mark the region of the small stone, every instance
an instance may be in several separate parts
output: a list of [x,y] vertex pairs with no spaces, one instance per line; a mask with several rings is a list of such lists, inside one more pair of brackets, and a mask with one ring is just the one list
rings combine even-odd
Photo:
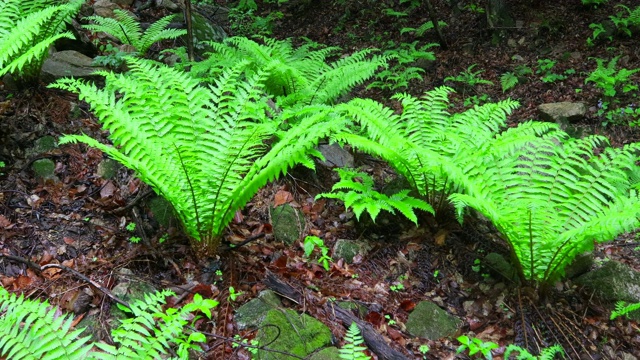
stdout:
[[34,161],[32,165],[32,169],[38,179],[46,180],[49,179],[56,179],[55,173],[55,164],[52,160],[48,159],[39,159]]

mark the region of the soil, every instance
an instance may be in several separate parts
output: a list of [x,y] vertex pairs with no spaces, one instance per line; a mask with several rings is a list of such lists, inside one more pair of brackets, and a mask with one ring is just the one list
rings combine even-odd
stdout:
[[[475,261],[489,252],[507,253],[507,248],[486,222],[471,218],[461,228],[452,216],[434,219],[422,215],[419,227],[390,216],[375,224],[359,223],[338,202],[313,199],[317,193],[328,190],[336,177],[327,169],[314,176],[299,170],[262,189],[230,225],[217,261],[205,264],[193,251],[177,225],[161,226],[148,208],[148,188],[125,169],[119,169],[110,181],[96,175],[98,165],[105,157],[100,151],[77,145],[66,145],[38,155],[29,154],[35,140],[47,135],[84,132],[103,141],[107,138],[86,105],[71,94],[39,87],[18,93],[0,89],[0,161],[7,163],[0,177],[0,278],[3,287],[76,311],[78,318],[87,313],[107,320],[109,299],[98,290],[80,311],[73,302],[85,288],[92,288],[87,279],[112,289],[118,269],[131,269],[135,278],[161,288],[198,292],[221,301],[213,314],[216,326],[204,325],[201,330],[214,334],[205,346],[207,359],[249,358],[249,352],[224,340],[238,335],[250,339],[256,334],[236,330],[233,311],[266,288],[265,275],[268,270],[305,295],[305,303],[289,303],[292,308],[309,313],[331,327],[336,339],[342,339],[346,331],[335,315],[321,310],[330,298],[366,303],[371,311],[364,319],[378,331],[390,346],[412,359],[468,358],[455,352],[459,344],[455,339],[428,340],[411,337],[403,328],[409,313],[419,301],[430,300],[463,320],[461,333],[499,344],[493,354],[498,360],[508,344],[549,346],[560,342],[570,359],[622,358],[624,352],[640,358],[640,333],[635,321],[624,319],[608,320],[613,304],[600,302],[593,294],[576,287],[569,280],[559,281],[543,300],[531,291],[490,276],[476,267]],[[596,9],[583,6],[579,0],[547,1],[506,1],[516,25],[492,30],[484,13],[474,11],[465,0],[453,6],[443,0],[432,0],[434,9],[447,26],[442,29],[447,49],[433,48],[437,60],[427,68],[422,80],[412,82],[405,91],[417,96],[474,65],[482,78],[494,82],[451,97],[454,110],[463,110],[465,98],[486,94],[491,102],[509,97],[520,101],[521,106],[510,118],[511,125],[539,117],[536,109],[539,104],[564,101],[584,102],[589,109],[586,118],[572,126],[584,132],[607,135],[615,147],[640,140],[639,129],[626,123],[602,125],[604,119],[597,112],[602,92],[583,80],[597,67],[593,59],[621,56],[619,64],[629,69],[640,68],[640,43],[636,37],[616,36],[587,47],[586,39],[593,33],[588,25],[608,20],[608,16],[621,11],[615,4],[637,6],[634,0],[612,1]],[[281,5],[258,2],[258,16],[279,10],[283,16],[273,24],[272,36],[280,39],[305,37],[350,53],[363,48],[384,48],[389,41],[425,44],[439,41],[432,30],[420,38],[398,31],[404,27],[416,27],[429,19],[425,3],[401,18],[385,15],[385,9],[404,11],[410,2],[353,0],[304,2],[291,0]],[[267,208],[275,202],[287,202],[302,210],[306,218],[306,234],[321,236],[330,249],[337,239],[367,239],[375,248],[351,265],[338,260],[328,271],[304,257],[301,245],[287,246],[272,239]],[[527,75],[527,82],[503,93],[499,77],[519,64],[538,70],[538,59],[556,59],[555,73],[576,70],[564,80],[548,83],[540,81],[541,75]],[[618,260],[640,271],[639,245],[632,233],[596,247],[595,261]],[[395,175],[384,163],[358,154],[355,163],[373,174],[380,185]],[[30,166],[42,157],[54,161],[56,180],[37,180]],[[369,97],[393,105],[390,92],[358,87],[353,96]],[[85,275],[85,280],[64,269],[33,270],[45,264],[61,264]],[[620,103],[632,104],[638,100],[627,93],[619,98]],[[242,292],[233,302],[228,299],[230,287]],[[250,238],[256,239],[243,246],[229,247]],[[423,355],[418,348],[425,343],[431,350]],[[138,224],[135,231],[126,230],[129,223]],[[160,16],[156,10],[145,15],[150,18]],[[223,277],[210,276],[216,270],[222,270]],[[138,244],[129,241],[134,235],[142,239]],[[403,288],[392,291],[399,278]],[[80,115],[71,119],[72,109]]]

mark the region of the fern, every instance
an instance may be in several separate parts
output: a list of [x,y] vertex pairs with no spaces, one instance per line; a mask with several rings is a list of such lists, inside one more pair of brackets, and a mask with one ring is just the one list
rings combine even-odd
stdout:
[[519,82],[519,81],[518,77],[511,72],[507,72],[502,75],[500,79],[503,92],[503,93],[512,88],[516,86]]
[[345,344],[339,351],[339,355],[340,359],[349,360],[367,360],[371,358],[362,352],[368,348],[360,345],[364,343],[361,335],[360,330],[355,322],[352,322],[345,336]]
[[[400,31],[401,35],[408,32],[413,32],[416,37],[420,37],[424,35],[427,31],[433,29],[434,27],[433,22],[431,21],[427,21],[417,28],[413,28],[409,27],[403,28]],[[438,26],[440,27],[444,27],[448,25],[446,22],[442,21],[438,21]]]
[[496,149],[483,149],[473,163],[462,166],[458,164],[443,163],[443,168],[459,186],[459,193],[450,196],[461,217],[463,208],[468,206],[480,212],[490,220],[510,243],[514,257],[518,262],[522,277],[547,285],[562,275],[566,266],[579,254],[593,249],[594,243],[612,240],[621,233],[640,228],[640,195],[633,188],[640,168],[635,163],[638,159],[639,144],[628,145],[621,149],[605,148],[600,155],[596,155],[594,148],[605,146],[607,142],[604,137],[592,136],[581,139],[569,139],[563,132],[556,132],[551,136],[534,139],[507,156],[496,156]]
[[269,96],[273,96],[281,107],[291,106],[297,104],[327,104],[335,102],[340,97],[372,76],[377,69],[386,65],[387,56],[373,56],[369,59],[372,50],[362,50],[329,64],[325,62],[327,58],[334,55],[339,48],[335,47],[320,47],[318,43],[308,42],[295,50],[290,40],[283,41],[266,38],[262,38],[264,45],[243,37],[233,37],[225,39],[224,43],[209,43],[213,51],[206,60],[193,65],[192,71],[205,79],[214,78],[227,68],[246,61],[245,76],[250,77],[259,72],[268,72],[263,84]]
[[618,317],[627,315],[628,314],[637,310],[640,309],[640,303],[627,304],[623,301],[618,301],[615,306],[615,310],[611,312],[610,319],[611,320],[613,320]]
[[82,330],[71,330],[72,319],[67,316],[56,316],[56,308],[51,307],[47,302],[42,303],[25,299],[22,295],[18,297],[14,294],[9,294],[4,288],[0,287],[0,357],[16,360],[23,359],[76,359],[83,358],[92,348],[88,343],[89,337],[78,338]]
[[[203,255],[215,253],[223,232],[237,210],[241,209],[260,188],[298,162],[313,168],[310,155],[318,153],[313,149],[318,140],[345,127],[346,120],[336,116],[329,116],[329,107],[317,106],[282,112],[272,119],[267,114],[270,109],[262,97],[266,72],[260,72],[245,80],[242,74],[246,64],[242,63],[223,72],[215,81],[215,85],[206,87],[186,73],[142,59],[128,58],[130,72],[125,75],[101,72],[107,82],[103,90],[78,80],[62,79],[54,87],[80,93],[80,98],[91,104],[94,112],[110,135],[113,147],[101,143],[85,135],[71,135],[63,137],[59,143],[82,142],[101,150],[126,166],[136,171],[139,177],[172,204],[194,246],[204,250]],[[285,132],[279,132],[278,127],[285,121],[298,124]],[[270,148],[264,143],[275,135],[280,139]]]
[[384,210],[395,214],[395,208],[417,225],[417,217],[413,209],[418,209],[434,213],[433,208],[426,202],[408,195],[410,190],[403,190],[389,197],[374,190],[374,186],[373,179],[367,174],[363,172],[347,169],[336,169],[340,176],[341,180],[333,186],[332,193],[327,193],[319,194],[316,199],[320,197],[338,199],[344,202],[346,208],[352,207],[358,221],[363,211],[367,211],[374,222],[380,211]]
[[[338,107],[347,117],[355,119],[361,126],[362,132],[343,132],[333,137],[338,141],[348,143],[364,152],[383,158],[423,196],[427,196],[427,200],[437,212],[443,207],[447,195],[455,190],[455,186],[441,170],[438,160],[459,163],[471,162],[476,150],[491,143],[494,136],[505,123],[507,114],[517,107],[518,103],[509,99],[496,104],[488,104],[470,109],[461,114],[448,114],[448,95],[452,90],[446,87],[441,87],[428,92],[420,99],[404,94],[395,95],[394,99],[401,101],[404,109],[401,115],[395,114],[393,110],[372,100],[364,99],[355,99]],[[542,125],[530,131],[542,131],[549,125]]]
[[114,359],[150,360],[162,358],[163,355],[167,354],[173,345],[177,345],[176,353],[179,359],[189,359],[189,350],[202,351],[202,349],[193,342],[202,342],[206,340],[203,334],[195,332],[190,334],[184,333],[184,327],[195,320],[187,320],[194,317],[190,314],[200,311],[211,319],[211,309],[219,304],[216,300],[203,299],[199,294],[195,294],[192,302],[178,310],[174,309],[162,310],[166,297],[174,295],[171,291],[166,290],[153,294],[146,294],[144,301],[139,300],[132,303],[129,308],[119,307],[134,317],[124,320],[117,329],[112,331],[112,336],[115,343],[121,345],[117,347],[101,343],[95,345],[105,353],[96,352],[92,354],[95,359],[109,360]]
[[156,42],[168,39],[174,39],[187,34],[186,30],[174,29],[165,29],[174,17],[173,15],[164,17],[151,24],[147,30],[143,32],[140,25],[132,15],[126,11],[115,8],[114,12],[115,18],[109,18],[98,16],[91,16],[84,18],[95,22],[95,24],[85,25],[84,28],[95,32],[104,32],[116,38],[122,43],[131,45],[141,54],[146,53],[149,48]]
[[[166,290],[152,294],[145,295],[144,301],[139,300],[132,303],[130,309],[121,306],[121,309],[132,314],[133,318],[124,320],[120,326],[112,331],[113,339],[120,347],[100,343],[88,344],[89,336],[78,338],[84,329],[70,330],[73,320],[64,315],[60,316],[56,314],[57,310],[45,302],[29,300],[8,293],[5,289],[0,287],[0,356],[16,360],[23,359],[81,359],[124,360],[155,359],[162,358],[170,352],[172,346],[177,346],[178,359],[188,359],[190,350],[201,351],[200,347],[193,343],[207,340],[202,333],[194,332],[186,335],[184,328],[193,317],[193,313],[200,312],[211,318],[211,310],[219,303],[210,299],[204,299],[198,294],[194,295],[193,301],[178,310],[172,308],[162,311],[165,297],[175,295],[170,291]],[[105,352],[90,351],[94,346]]]
[[3,0],[0,4],[0,76],[10,72],[18,85],[22,87],[34,84],[38,79],[42,65],[48,54],[49,47],[57,40],[61,38],[73,38],[72,34],[64,31],[66,22],[70,20],[77,12],[84,1],[76,0],[57,6],[53,1],[45,0]]
[[541,350],[540,355],[537,356],[533,355],[525,349],[516,345],[510,344],[506,349],[504,355],[504,359],[509,359],[509,357],[514,351],[519,353],[516,357],[517,360],[551,360],[555,359],[556,354],[564,355],[564,352],[561,346],[557,344],[550,347],[545,348]]

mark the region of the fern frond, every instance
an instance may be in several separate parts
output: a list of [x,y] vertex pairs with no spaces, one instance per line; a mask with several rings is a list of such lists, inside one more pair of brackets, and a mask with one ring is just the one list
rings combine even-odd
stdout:
[[[62,137],[61,143],[79,141],[100,149],[137,173],[139,177],[172,204],[188,235],[194,240],[193,245],[212,253],[216,250],[222,233],[236,211],[244,206],[262,186],[284,173],[292,166],[299,163],[312,164],[309,158],[319,140],[346,127],[347,119],[331,114],[328,107],[308,107],[279,113],[276,118],[268,117],[269,108],[263,99],[264,89],[263,85],[268,73],[260,71],[247,78],[244,73],[245,62],[224,71],[207,88],[187,73],[143,59],[128,59],[130,73],[118,75],[104,72],[106,86],[102,90],[78,80],[65,79],[52,86],[79,93],[81,98],[89,103],[105,129],[109,130],[113,146],[102,144],[83,135]],[[275,135],[284,120],[297,124],[282,135],[270,150],[265,141]]]
[[446,87],[441,87],[425,93],[424,97],[418,98],[404,94],[395,95],[394,99],[402,101],[403,114],[397,115],[390,109],[372,100],[356,99],[338,106],[346,116],[353,119],[360,125],[362,133],[341,133],[333,137],[338,141],[345,142],[362,151],[381,157],[386,160],[422,195],[427,195],[432,206],[440,202],[441,195],[453,191],[455,184],[441,168],[442,162],[465,163],[471,162],[475,152],[499,140],[494,136],[506,123],[506,116],[519,105],[516,101],[509,100],[470,109],[463,113],[451,115],[448,111],[448,95],[453,89]]
[[79,9],[83,1],[75,0],[62,5],[52,6],[50,2],[41,1],[29,2],[20,2],[13,0],[8,0],[0,9],[0,48],[0,76],[10,72],[20,86],[27,85],[37,80],[43,63],[48,53],[49,46],[58,39],[63,37],[72,38],[71,32],[63,32],[65,24]]
[[26,299],[22,295],[18,297],[14,294],[9,294],[5,289],[0,287],[0,356],[12,359],[75,359],[84,358],[92,348],[88,343],[89,337],[78,338],[83,329],[71,330],[72,319],[66,316],[57,316],[56,309],[51,307],[47,302],[43,303]]
[[361,335],[360,330],[357,324],[354,321],[350,326],[345,336],[345,344],[339,351],[339,355],[340,359],[349,360],[367,360],[371,358],[363,352],[368,348],[361,346],[364,342]]
[[510,155],[499,158],[493,156],[478,160],[473,169],[468,168],[454,169],[457,165],[445,164],[446,169],[460,186],[462,192],[449,197],[460,212],[466,206],[472,207],[490,219],[509,242],[526,278],[544,283],[548,283],[562,275],[565,267],[579,254],[592,249],[594,242],[610,241],[620,234],[640,227],[640,198],[632,186],[629,174],[636,171],[638,144],[629,145],[622,149],[607,148],[599,157],[594,151],[595,147],[605,145],[607,140],[597,135],[578,140],[551,136],[532,140]]
[[83,25],[85,29],[95,32],[104,32],[114,37],[124,44],[132,45],[139,53],[144,54],[156,42],[167,39],[173,39],[186,34],[186,30],[172,29],[165,29],[174,17],[173,15],[164,17],[151,24],[144,33],[140,25],[133,15],[126,11],[118,9],[114,9],[115,18],[109,18],[98,16],[91,16],[84,18],[94,22],[94,24]]
[[558,354],[564,355],[564,352],[561,346],[557,344],[546,348],[542,349],[539,356],[532,355],[529,351],[519,346],[511,344],[506,348],[504,355],[504,359],[508,359],[510,355],[514,352],[518,352],[518,355],[516,357],[517,360],[551,360],[555,359],[555,355]]
[[248,62],[245,71],[246,76],[250,76],[258,71],[269,72],[264,84],[268,95],[273,96],[280,107],[288,107],[298,104],[326,104],[334,102],[341,96],[373,75],[376,70],[386,64],[387,56],[370,56],[372,50],[363,50],[330,64],[326,64],[326,59],[340,49],[335,47],[319,48],[319,44],[308,43],[294,50],[291,40],[282,41],[262,37],[264,44],[242,37],[225,38],[224,44],[209,43],[213,51],[205,61],[194,64],[192,71],[205,79],[217,76],[225,67],[233,66],[242,60]]
[[396,209],[417,225],[417,217],[413,209],[418,209],[429,212],[433,214],[434,210],[428,203],[423,200],[409,196],[409,190],[404,190],[390,196],[380,193],[374,189],[374,183],[372,178],[367,174],[363,172],[349,169],[336,169],[340,177],[340,181],[333,185],[331,193],[323,193],[316,196],[316,198],[330,198],[342,200],[345,204],[345,208],[352,208],[358,221],[362,212],[367,211],[374,222],[381,209],[394,214]]

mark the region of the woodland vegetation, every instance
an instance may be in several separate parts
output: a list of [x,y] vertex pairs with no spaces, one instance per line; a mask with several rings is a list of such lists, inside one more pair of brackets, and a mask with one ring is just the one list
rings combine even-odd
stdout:
[[[49,126],[60,148],[50,154],[61,159],[54,170],[64,179],[33,180],[33,187],[16,187],[29,165],[1,151],[0,202],[0,264],[23,269],[14,275],[0,268],[0,357],[13,359],[148,358],[248,357],[269,345],[250,343],[253,335],[241,333],[232,325],[231,309],[258,294],[266,271],[281,270],[311,289],[325,289],[322,302],[350,297],[345,284],[326,286],[332,278],[379,282],[371,268],[393,266],[415,246],[424,260],[404,258],[410,268],[383,285],[394,300],[383,305],[400,309],[425,297],[454,299],[448,291],[468,292],[440,307],[459,308],[484,284],[506,283],[505,302],[538,310],[579,297],[569,287],[572,263],[586,254],[601,253],[605,243],[632,251],[640,224],[640,105],[637,94],[640,71],[640,6],[609,0],[569,0],[572,18],[602,19],[577,32],[550,19],[535,24],[537,39],[518,39],[524,25],[503,23],[503,8],[539,10],[550,5],[513,1],[328,1],[323,5],[294,0],[221,2],[196,0],[179,3],[184,13],[221,5],[228,7],[228,37],[222,41],[195,41],[182,13],[172,14],[158,7],[144,17],[153,21],[142,26],[134,5],[115,9],[113,18],[85,14],[86,0],[4,0],[0,5],[0,75],[5,75],[0,100],[17,115],[0,120],[17,127],[19,114],[49,98],[82,103],[83,121],[63,119],[65,132]],[[517,324],[524,329],[484,339],[473,336],[474,322],[469,319],[456,337],[439,342],[402,335],[404,316],[387,309],[375,313],[383,320],[366,319],[406,358],[496,357],[526,359],[578,358],[586,352],[569,345],[589,336],[576,321],[573,337],[551,338],[543,333],[531,342],[520,333],[536,333],[536,324]],[[80,258],[56,259],[56,254],[18,252],[19,239],[28,239],[46,196],[59,199],[82,196],[83,204],[54,211],[89,228],[92,218],[102,218],[98,233],[109,234],[110,240],[96,238]],[[95,307],[102,301],[116,302],[130,316],[110,329],[110,341],[94,341],[83,334],[72,314],[62,315],[53,304],[64,306],[45,285],[62,276],[53,268],[88,281],[95,293]],[[39,74],[52,46],[79,36],[72,23],[100,44],[95,63],[102,66],[90,80],[66,77],[44,85]],[[112,252],[134,254],[126,263],[149,262],[148,273],[167,273],[172,281],[155,279],[165,289],[130,302],[115,297],[106,281],[99,285],[100,263],[112,269],[124,267]],[[144,190],[167,201],[178,224],[168,227],[156,226],[140,244],[130,210]],[[447,256],[455,257],[462,235],[480,227],[489,229],[482,242],[504,254],[514,273],[495,276],[477,256],[456,258],[447,268]],[[273,202],[295,204],[312,224],[293,245],[275,244],[267,214]],[[344,235],[355,240],[364,235],[385,238],[375,246],[384,249],[381,262],[347,264],[333,256],[333,244]],[[115,205],[115,195],[101,196],[107,184],[84,175],[104,154],[124,166],[132,193]],[[539,40],[546,31],[551,38],[571,31],[581,50],[564,49],[556,58],[532,55],[529,62],[487,49],[541,48],[549,45]],[[573,100],[582,95],[592,109],[577,123],[541,121],[534,108],[542,103]],[[356,322],[339,330],[340,359],[385,358],[368,348]],[[328,170],[319,164],[327,159],[319,148],[332,143],[356,157],[356,167]],[[639,309],[640,304],[607,304],[588,320],[601,324]],[[218,282],[198,284],[181,296],[169,290],[207,272],[216,274]],[[470,49],[449,28],[482,27]],[[588,356],[602,354],[607,334],[595,340]],[[412,279],[423,265],[432,278],[419,285]],[[458,56],[479,60],[484,49],[488,58],[481,64],[455,60]],[[615,341],[621,349],[632,352],[630,336]],[[240,288],[238,278],[251,273],[254,285]],[[617,326],[634,328],[634,320],[618,319]],[[314,23],[306,35],[302,19]],[[579,70],[566,65],[581,58]],[[70,165],[73,154],[85,165]],[[66,200],[46,200],[52,204],[71,203]],[[487,68],[493,57],[502,64]],[[364,302],[376,302],[373,292]]]

